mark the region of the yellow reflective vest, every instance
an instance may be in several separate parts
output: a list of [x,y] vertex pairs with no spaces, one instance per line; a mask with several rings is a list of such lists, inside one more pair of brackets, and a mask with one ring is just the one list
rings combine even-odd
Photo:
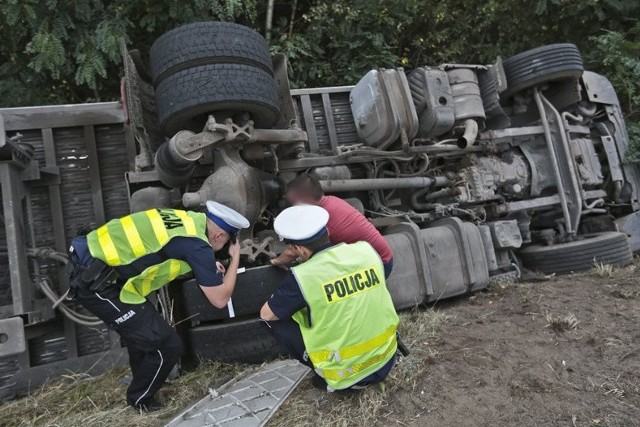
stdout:
[[330,387],[337,390],[350,387],[380,369],[393,357],[397,350],[396,331],[399,320],[386,285],[382,261],[372,246],[364,241],[353,244],[341,244],[320,252],[304,263],[292,268],[308,307],[294,314],[293,319],[299,324],[307,353],[317,373],[322,376]]
[[[202,213],[170,209],[152,209],[112,220],[87,235],[88,248],[93,257],[101,260],[110,266],[114,267],[127,265],[146,255],[159,252],[173,237],[197,237],[209,243],[206,233],[206,216]],[[167,259],[161,263],[147,267],[142,273],[127,280],[120,293],[120,300],[125,303],[138,304],[145,302],[146,296],[178,277],[191,271],[189,264],[181,260]]]

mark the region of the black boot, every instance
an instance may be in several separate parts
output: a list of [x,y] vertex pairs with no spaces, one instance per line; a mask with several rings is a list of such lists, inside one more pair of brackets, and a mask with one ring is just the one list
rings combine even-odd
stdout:
[[314,375],[311,379],[311,382],[314,387],[321,390],[326,391],[327,391],[327,384],[325,380],[321,377],[314,373]]
[[164,406],[154,398],[152,398],[144,401],[145,402],[140,402],[136,405],[132,405],[133,408],[140,411],[145,412],[154,412],[159,410],[163,408]]

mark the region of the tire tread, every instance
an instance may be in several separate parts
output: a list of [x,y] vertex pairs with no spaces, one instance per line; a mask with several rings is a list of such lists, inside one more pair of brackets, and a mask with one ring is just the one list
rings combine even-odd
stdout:
[[189,329],[187,333],[189,345],[192,354],[202,360],[211,360],[225,362],[252,363],[256,364],[275,359],[282,354],[279,346],[269,331],[266,323],[258,319],[247,320],[203,326]]
[[509,96],[534,86],[559,80],[576,80],[582,75],[584,68],[582,57],[577,47],[569,43],[560,43],[540,47],[517,54],[503,61],[508,87],[505,95]]
[[[202,115],[222,110],[228,110],[236,112],[249,112],[257,127],[268,128],[276,123],[280,114],[280,109],[277,85],[272,76],[264,70],[245,65],[233,64],[211,64],[182,70],[161,81],[156,90],[157,110],[159,119],[167,134],[171,136],[184,127],[183,123]],[[204,121],[199,124],[200,128],[204,125]]]
[[585,239],[562,244],[548,246],[532,245],[520,251],[520,256],[525,266],[530,269],[548,274],[554,273],[563,274],[588,270],[594,267],[594,263],[610,264],[614,266],[626,266],[633,262],[633,256],[628,242],[628,238],[625,234],[617,232],[606,232],[595,234]]
[[271,74],[273,69],[269,47],[263,36],[251,28],[228,22],[197,22],[178,27],[160,36],[153,44],[150,50],[150,59],[151,71],[154,84],[158,85],[163,79],[184,69],[202,65],[221,63],[232,63],[248,65],[262,69]]

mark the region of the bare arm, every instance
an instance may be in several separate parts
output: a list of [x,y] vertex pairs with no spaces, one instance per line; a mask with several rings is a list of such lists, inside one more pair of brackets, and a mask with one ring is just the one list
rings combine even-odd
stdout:
[[273,312],[269,306],[268,302],[266,302],[261,309],[260,313],[260,317],[262,320],[269,321],[275,321],[280,319],[273,313]]
[[295,253],[288,247],[278,257],[274,258],[270,261],[272,265],[280,267],[285,269],[296,261],[297,257]]
[[205,286],[200,286],[200,287],[211,304],[220,309],[226,306],[234,290],[237,277],[237,271],[239,266],[240,250],[240,246],[238,240],[237,242],[229,246],[229,253],[231,257],[230,263],[224,275],[222,284],[218,286],[213,286],[209,287]]

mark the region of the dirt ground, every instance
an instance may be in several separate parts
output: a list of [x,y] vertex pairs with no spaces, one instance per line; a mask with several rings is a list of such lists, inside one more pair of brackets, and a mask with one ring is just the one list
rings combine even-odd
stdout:
[[[495,284],[489,291],[437,304],[431,317],[419,312],[402,318],[404,332],[412,351],[382,387],[357,394],[321,394],[306,381],[282,407],[271,422],[270,426],[312,425],[451,426],[640,426],[640,262],[633,266],[619,270],[599,268],[585,274],[552,278],[548,281]],[[417,321],[431,324],[427,330],[421,330]]]
[[[401,314],[401,332],[412,353],[399,364],[383,384],[362,391],[327,394],[312,388],[306,378],[269,422],[269,426],[552,426],[640,426],[640,264],[637,260],[636,265],[616,271],[603,266],[585,274],[560,277],[544,281],[494,284],[486,291]],[[45,387],[31,396],[0,405],[0,426],[160,426],[221,381],[246,367],[212,364],[179,378],[159,393],[167,406],[165,410],[150,414],[137,414],[125,405],[122,399],[125,387],[119,380],[126,372],[123,368],[96,378],[70,376]]]

